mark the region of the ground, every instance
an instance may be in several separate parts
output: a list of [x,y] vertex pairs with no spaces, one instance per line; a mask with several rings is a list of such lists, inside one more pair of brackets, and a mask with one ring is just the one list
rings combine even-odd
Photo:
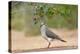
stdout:
[[[24,32],[23,32],[12,30],[11,33],[12,33],[11,38],[12,36],[11,40],[12,38],[12,51],[22,51],[27,50],[25,51],[29,50],[33,50],[34,51],[33,49],[47,49],[48,43],[44,38],[43,39],[41,35],[37,36],[31,36],[29,37],[28,35],[28,37],[24,35]],[[60,29],[51,29],[52,31],[58,35],[63,39],[67,41],[68,42],[62,42],[58,40],[56,40],[52,41],[50,48],[54,48],[52,49],[57,48],[66,48],[70,47],[73,48],[77,48],[77,44],[78,46],[77,42],[78,36],[77,38],[78,34],[78,31],[76,30]]]

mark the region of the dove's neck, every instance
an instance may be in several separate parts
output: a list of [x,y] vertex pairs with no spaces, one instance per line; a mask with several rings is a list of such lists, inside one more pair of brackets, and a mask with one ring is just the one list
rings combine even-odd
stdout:
[[41,28],[41,32],[42,36],[46,36],[46,25],[42,25]]

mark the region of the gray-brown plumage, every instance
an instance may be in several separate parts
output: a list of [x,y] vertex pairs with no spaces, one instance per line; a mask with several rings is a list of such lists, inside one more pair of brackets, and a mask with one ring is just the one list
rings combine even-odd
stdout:
[[55,40],[60,40],[62,42],[66,42],[66,41],[62,39],[57,35],[47,28],[45,24],[43,23],[41,23],[41,31],[42,37],[48,41],[49,42],[48,47],[48,49],[50,45],[52,40],[57,39]]

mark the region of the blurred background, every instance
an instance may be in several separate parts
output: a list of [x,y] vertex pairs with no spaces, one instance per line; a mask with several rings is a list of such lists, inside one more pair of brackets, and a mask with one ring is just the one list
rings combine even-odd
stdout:
[[12,6],[11,11],[11,24],[12,30],[19,31],[25,31],[25,35],[28,36],[28,35],[32,36],[36,36],[40,34],[40,23],[37,23],[36,26],[33,22],[33,18],[43,18],[48,26],[49,28],[58,29],[64,29],[62,28],[67,29],[72,29],[70,30],[75,29],[79,28],[78,27],[78,6],[77,5],[73,5],[59,4],[54,4],[40,3],[36,3],[28,2],[30,3],[26,2],[20,2],[14,1],[13,3],[12,1],[12,5],[11,8]]
[[[45,48],[45,50],[48,44],[48,42],[43,38],[42,37],[40,33],[40,19],[46,23],[49,29],[51,29],[51,31],[58,35],[63,39],[67,41],[66,43],[60,42],[58,40],[54,41],[53,42],[50,47],[54,49],[55,48],[61,49],[65,49],[70,48],[70,49],[77,48],[78,46],[78,40],[77,42],[78,38],[78,6],[76,5],[60,4],[56,4],[40,3],[28,2],[12,1],[11,4],[11,29],[12,27],[11,32],[11,37],[12,43],[11,41],[12,47],[12,51],[21,51],[21,52],[26,50],[39,49]],[[37,24],[34,24],[34,19],[36,19]]]

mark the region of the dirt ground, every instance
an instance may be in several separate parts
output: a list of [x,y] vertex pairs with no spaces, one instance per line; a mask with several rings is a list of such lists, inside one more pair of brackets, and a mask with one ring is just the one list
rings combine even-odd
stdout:
[[[24,35],[24,32],[21,32],[12,30],[11,33],[12,31],[12,36],[11,34],[12,40],[12,51],[23,50],[29,50],[36,49],[47,48],[48,44],[48,43],[44,38],[43,39],[41,35],[37,36],[33,36],[29,37],[28,35],[28,37]],[[77,47],[78,43],[77,44],[78,35],[78,31],[77,30],[73,30],[61,29],[51,29],[52,31],[58,35],[63,39],[67,41],[68,42],[62,42],[58,40],[56,40],[52,41],[50,48],[51,46],[51,48],[55,48],[68,47],[68,46],[73,48]]]

